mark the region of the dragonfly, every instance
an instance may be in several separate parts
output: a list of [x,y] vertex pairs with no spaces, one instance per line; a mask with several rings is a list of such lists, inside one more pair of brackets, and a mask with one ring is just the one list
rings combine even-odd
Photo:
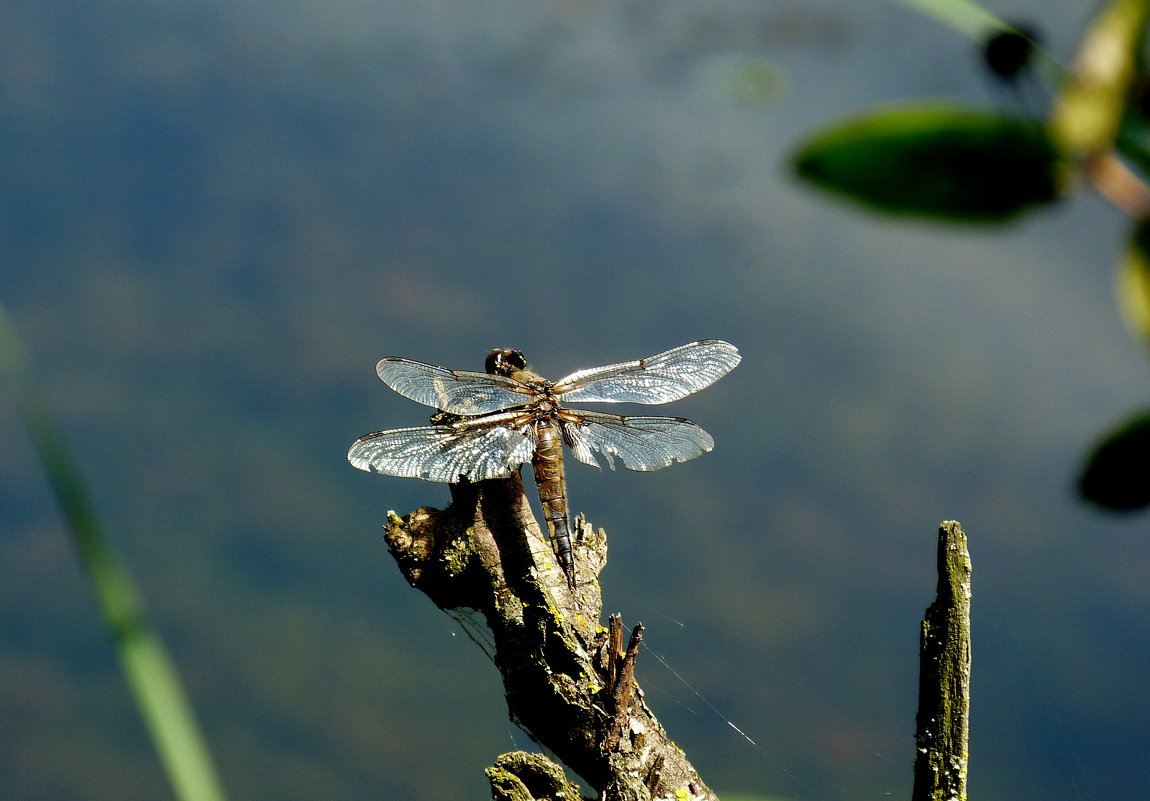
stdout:
[[508,477],[530,461],[554,553],[572,590],[576,579],[563,459],[564,444],[578,461],[601,470],[598,452],[614,471],[616,457],[627,470],[655,471],[711,451],[715,441],[698,423],[677,416],[628,416],[567,407],[566,403],[621,403],[660,404],[675,401],[710,386],[737,366],[741,357],[735,346],[720,340],[700,340],[642,359],[580,370],[553,382],[528,370],[527,360],[519,349],[493,349],[486,359],[484,373],[454,370],[400,357],[385,357],[375,366],[378,377],[398,394],[437,410],[429,425],[380,431],[359,437],[347,454],[352,466],[368,472],[447,483],[471,482]]

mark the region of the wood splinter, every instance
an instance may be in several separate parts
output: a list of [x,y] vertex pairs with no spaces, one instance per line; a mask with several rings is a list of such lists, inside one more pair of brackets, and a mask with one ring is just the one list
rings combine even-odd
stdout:
[[629,713],[635,687],[634,669],[638,650],[643,638],[644,627],[640,622],[633,628],[626,651],[622,651],[622,637],[623,627],[621,615],[613,614],[609,616],[609,628],[606,695],[611,699],[613,722],[603,742],[603,753],[609,753],[617,749],[621,740],[623,731],[629,718]]

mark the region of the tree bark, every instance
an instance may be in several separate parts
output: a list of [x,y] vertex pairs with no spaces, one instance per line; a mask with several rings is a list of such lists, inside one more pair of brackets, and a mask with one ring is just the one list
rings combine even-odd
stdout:
[[[577,587],[571,590],[535,520],[518,474],[508,478],[451,486],[453,502],[445,511],[424,507],[402,518],[390,512],[386,535],[392,553],[407,580],[444,610],[471,608],[482,614],[493,635],[495,664],[502,675],[510,717],[593,787],[602,801],[648,801],[659,798],[693,801],[718,801],[654,717],[634,679],[635,659],[643,628],[635,626],[628,649],[622,649],[622,619],[613,618],[610,630],[601,626],[602,602],[598,576],[606,562],[607,541],[603,530],[594,531],[581,517],[576,521]],[[540,755],[507,754],[488,770],[495,799],[571,798]]]
[[948,521],[940,524],[937,549],[938,579],[936,599],[927,609],[921,628],[919,705],[917,714],[916,755],[912,801],[966,801],[968,755],[971,649],[970,609],[971,591],[971,562],[965,534],[958,522]]

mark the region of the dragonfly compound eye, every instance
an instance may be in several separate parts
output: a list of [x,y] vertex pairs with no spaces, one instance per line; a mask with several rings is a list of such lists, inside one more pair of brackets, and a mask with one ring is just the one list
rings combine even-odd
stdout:
[[491,374],[509,376],[516,372],[526,369],[527,361],[522,352],[514,349],[493,349],[487,358],[485,365],[486,373]]

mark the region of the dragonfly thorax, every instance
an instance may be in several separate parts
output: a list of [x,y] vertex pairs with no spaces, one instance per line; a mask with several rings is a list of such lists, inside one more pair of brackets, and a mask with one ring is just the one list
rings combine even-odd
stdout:
[[553,393],[547,391],[538,393],[534,395],[530,407],[537,416],[549,418],[553,418],[557,416],[562,408],[559,403],[555,400]]

